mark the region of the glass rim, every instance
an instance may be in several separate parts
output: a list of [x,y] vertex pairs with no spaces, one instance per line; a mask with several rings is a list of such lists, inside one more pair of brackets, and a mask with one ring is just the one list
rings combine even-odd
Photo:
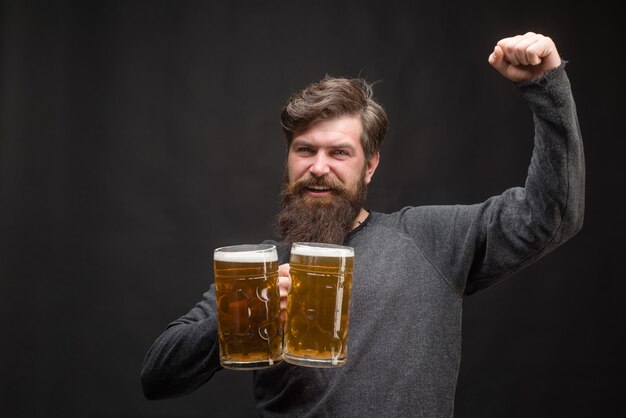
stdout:
[[272,244],[264,243],[259,243],[257,244],[240,244],[224,246],[218,247],[214,249],[214,252],[220,252],[224,251],[229,252],[253,252],[270,251],[276,249],[276,245]]
[[349,246],[336,244],[313,242],[293,242],[291,248],[291,254],[310,256],[343,257],[350,257],[354,256],[354,248]]
[[214,249],[214,260],[219,261],[257,262],[276,261],[278,260],[276,245],[270,244],[239,244],[235,245],[223,246]]

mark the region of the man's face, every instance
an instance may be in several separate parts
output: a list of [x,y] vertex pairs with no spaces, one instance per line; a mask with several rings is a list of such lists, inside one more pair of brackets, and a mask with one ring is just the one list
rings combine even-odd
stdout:
[[287,166],[288,183],[292,185],[297,182],[305,182],[309,184],[304,190],[306,201],[321,202],[332,198],[334,187],[344,189],[350,194],[356,194],[360,181],[366,185],[370,182],[379,161],[379,154],[375,155],[366,161],[364,151],[360,140],[362,129],[360,118],[352,116],[346,116],[330,120],[317,122],[304,131],[295,135],[288,151]]
[[361,129],[360,119],[353,117],[344,117],[317,123],[294,137],[288,153],[285,183],[281,192],[282,208],[277,220],[277,232],[286,242],[307,241],[341,244],[353,227],[365,201],[366,189],[378,164],[379,157],[378,153],[367,161],[360,141]]

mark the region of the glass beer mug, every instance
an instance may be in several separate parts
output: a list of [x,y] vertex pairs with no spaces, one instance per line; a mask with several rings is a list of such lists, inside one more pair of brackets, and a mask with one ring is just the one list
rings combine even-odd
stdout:
[[313,367],[339,367],[345,364],[347,357],[347,343],[354,257],[353,247],[329,244],[297,242],[292,244],[290,263],[291,288],[288,298],[287,316],[284,338],[284,360],[292,364]]
[[277,281],[278,275],[278,260],[276,246],[268,244],[243,244],[218,248],[214,250],[214,266],[220,361],[222,366],[229,369],[246,370],[268,368],[282,360],[282,336],[280,320],[280,301]]

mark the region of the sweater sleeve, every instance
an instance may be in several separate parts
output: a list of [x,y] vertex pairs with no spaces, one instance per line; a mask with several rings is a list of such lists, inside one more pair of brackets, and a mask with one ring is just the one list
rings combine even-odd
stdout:
[[215,295],[214,284],[203,296],[202,300],[195,305],[188,313],[169,324],[164,331],[155,341],[146,354],[141,372],[141,382],[145,398],[153,400],[180,396],[193,391],[209,380],[221,367],[219,360],[219,346],[217,336],[217,314],[215,310]]
[[[204,384],[218,371],[222,369],[219,358],[218,323],[216,305],[215,285],[211,284],[209,290],[203,294],[203,298],[186,314],[169,324],[148,350],[144,360],[140,376],[143,390],[145,397],[152,400],[168,398],[185,395],[195,390]],[[276,245],[280,262],[287,262],[289,258],[289,247],[284,243],[278,243],[273,240],[264,240],[263,243]]]
[[518,85],[532,112],[535,128],[534,148],[524,188],[511,189],[481,206],[477,212],[477,227],[481,241],[477,242],[478,256],[471,268],[466,287],[466,293],[473,293],[523,268],[567,241],[582,229],[584,214],[585,171],[583,145],[574,101],[569,80],[565,72],[563,63],[560,67],[546,74],[540,79]]
[[460,293],[470,294],[485,288],[517,272],[553,250],[568,240],[580,230],[583,224],[585,175],[583,146],[573,97],[569,80],[564,69],[565,61],[561,66],[532,81],[517,84],[533,114],[534,128],[534,143],[533,152],[524,187],[514,187],[477,205],[434,206],[406,208],[401,211],[401,221],[405,229],[446,281]]

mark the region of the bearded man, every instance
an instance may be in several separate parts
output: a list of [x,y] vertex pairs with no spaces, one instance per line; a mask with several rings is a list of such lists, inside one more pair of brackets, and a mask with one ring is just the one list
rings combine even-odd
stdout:
[[[350,319],[349,360],[341,368],[323,369],[296,366],[285,363],[254,372],[254,395],[260,416],[317,417],[366,417],[371,416],[452,417],[461,352],[462,297],[501,281],[555,249],[576,234],[582,226],[584,207],[584,160],[582,142],[570,84],[553,40],[532,32],[499,40],[488,62],[506,78],[515,83],[534,115],[535,143],[525,187],[515,187],[476,205],[405,207],[391,214],[369,212],[364,208],[366,191],[380,161],[380,147],[388,124],[384,110],[372,99],[372,87],[361,79],[325,78],[289,98],[281,116],[288,149],[282,198],[283,206],[276,223],[279,237],[279,285],[284,309],[289,288],[289,244],[298,240],[345,244],[355,248],[355,261]],[[145,396],[154,399],[183,395],[197,389],[220,370],[214,290],[213,285],[193,310],[170,324],[154,343],[145,358],[141,376]]]
[[367,217],[364,207],[367,185],[371,180],[380,158],[380,148],[388,123],[386,114],[380,105],[372,99],[373,89],[365,80],[327,77],[319,82],[292,96],[281,113],[282,124],[287,142],[288,153],[286,170],[282,193],[283,208],[278,217],[277,231],[285,243],[301,241],[341,244],[349,232]]

